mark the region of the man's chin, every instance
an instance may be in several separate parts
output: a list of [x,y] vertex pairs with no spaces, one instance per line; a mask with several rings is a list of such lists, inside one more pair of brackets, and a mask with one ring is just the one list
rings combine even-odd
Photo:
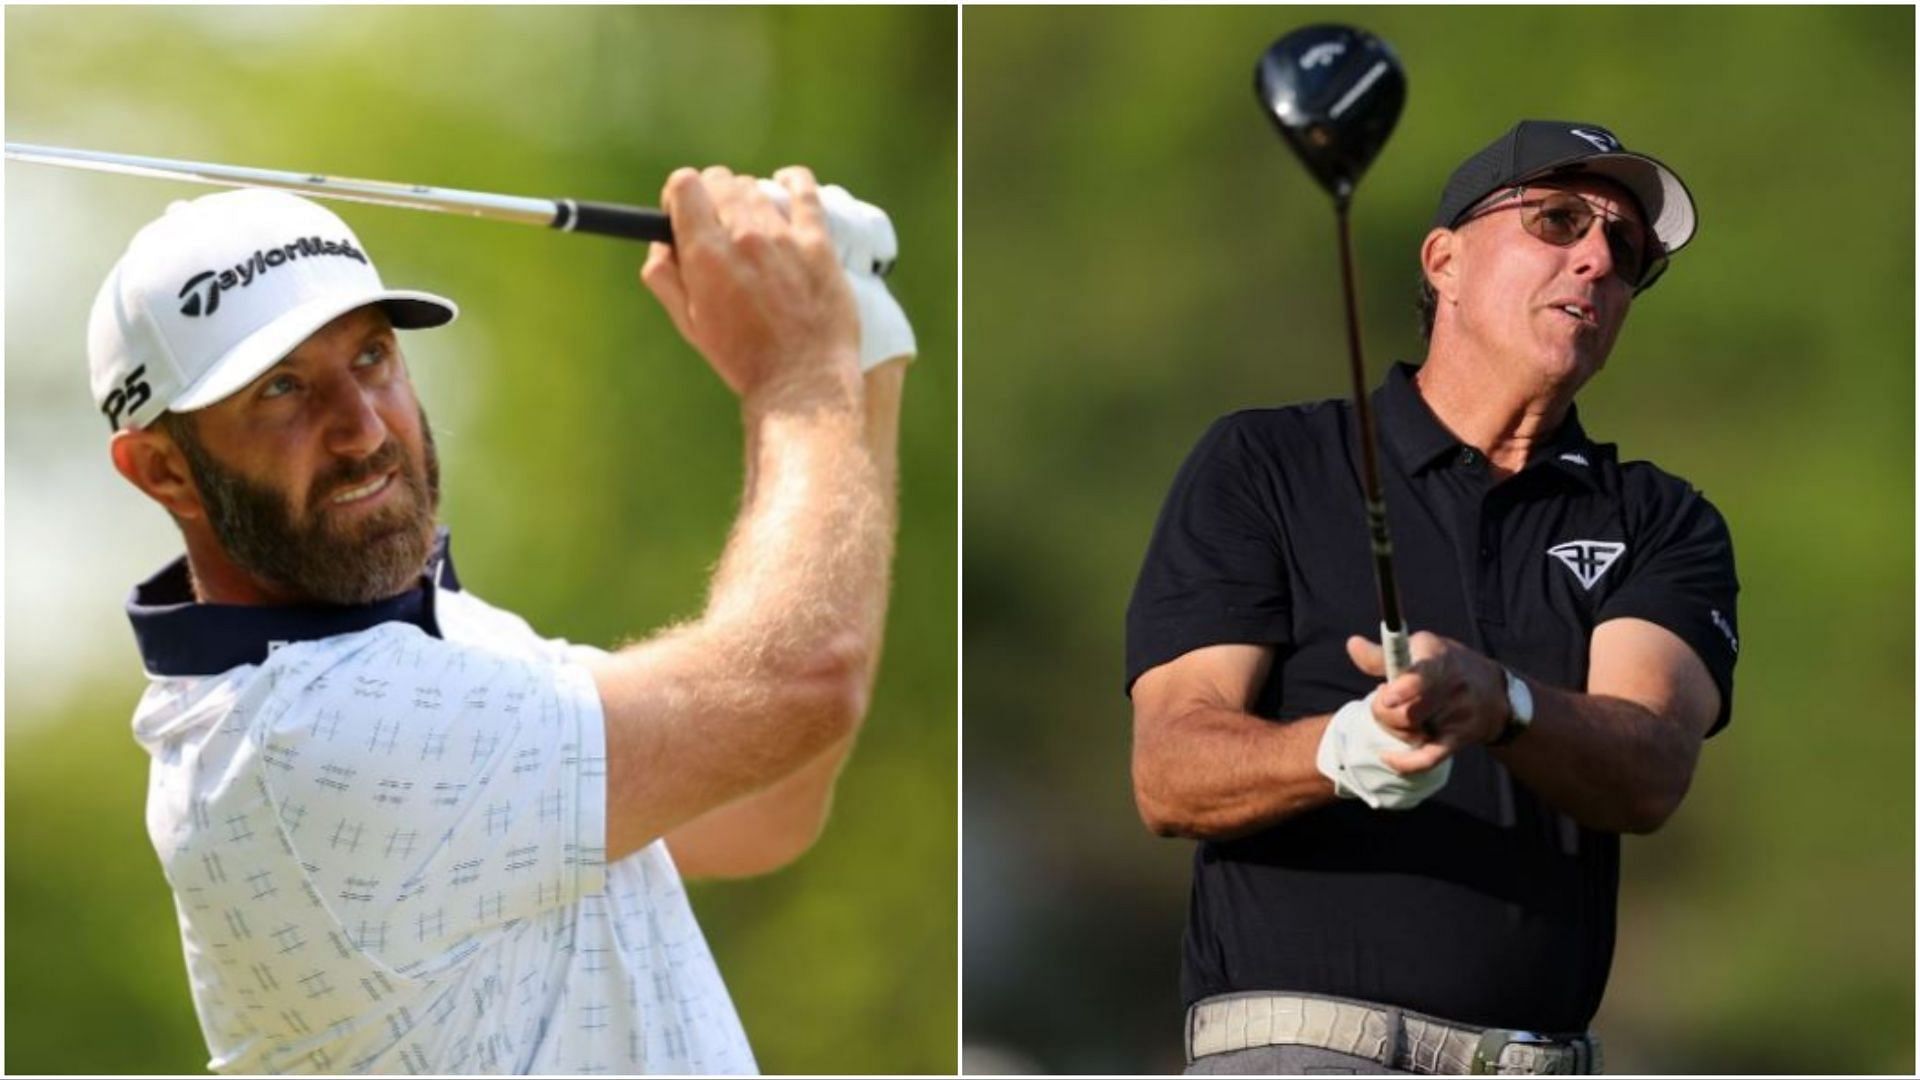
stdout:
[[308,569],[296,573],[303,581],[287,583],[291,591],[312,601],[336,605],[356,605],[380,602],[408,591],[419,583],[433,549],[434,529],[430,520],[424,527],[411,517],[401,521],[364,522],[340,535],[330,531],[319,539],[321,558],[304,560]]
[[400,494],[411,496],[403,503],[381,507],[371,512],[320,512],[317,521],[310,519],[305,529],[323,543],[349,556],[378,547],[394,545],[411,545],[419,549],[422,566],[431,550],[435,535],[435,513],[422,511],[422,505],[410,486]]
[[370,529],[352,544],[351,556],[362,564],[385,566],[394,584],[389,595],[408,589],[423,572],[433,549],[434,532],[431,523],[423,529],[415,522],[389,524],[381,528]]
[[408,557],[412,553],[368,551],[356,559],[351,571],[327,575],[326,581],[310,583],[307,591],[324,603],[352,606],[376,603],[401,595],[416,587],[420,582],[425,560]]
[[1603,367],[1609,350],[1606,343],[1595,341],[1550,342],[1538,348],[1533,355],[1532,365],[1536,377],[1554,386],[1579,388]]
[[344,553],[353,554],[378,548],[413,548],[419,551],[422,565],[430,552],[434,535],[433,527],[430,523],[423,528],[416,519],[409,517],[403,520],[389,519],[360,522],[347,529],[325,531],[324,542]]

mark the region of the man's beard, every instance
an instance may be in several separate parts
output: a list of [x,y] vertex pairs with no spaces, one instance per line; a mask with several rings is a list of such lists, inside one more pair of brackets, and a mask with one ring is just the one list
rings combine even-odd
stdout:
[[[187,459],[214,532],[229,559],[252,576],[302,601],[341,605],[365,604],[398,595],[417,582],[432,551],[439,494],[439,463],[431,430],[423,409],[419,413],[425,462],[416,461],[392,437],[372,455],[357,462],[341,462],[313,481],[308,513],[297,518],[288,496],[275,488],[252,481],[215,461],[194,435],[191,422],[172,426]],[[388,505],[347,527],[331,528],[326,499],[396,468]]]

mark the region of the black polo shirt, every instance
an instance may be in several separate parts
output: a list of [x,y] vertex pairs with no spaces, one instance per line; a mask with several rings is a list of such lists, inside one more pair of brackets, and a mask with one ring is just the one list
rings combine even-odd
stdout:
[[[1447,787],[1410,812],[1381,812],[1347,799],[1235,841],[1203,842],[1197,848],[1181,984],[1186,1002],[1235,991],[1298,990],[1377,1001],[1469,1023],[1563,1032],[1585,1030],[1603,995],[1614,945],[1619,836],[1581,828],[1537,799],[1481,747],[1460,751]],[[1599,622],[1627,616],[1670,628],[1703,659],[1722,693],[1717,732],[1731,717],[1737,587],[1728,527],[1698,490],[1645,462],[1619,463],[1613,446],[1589,441],[1573,411],[1517,475],[1495,485],[1483,454],[1462,444],[1432,415],[1412,381],[1414,366],[1397,365],[1373,398],[1382,442],[1380,463],[1403,611],[1410,627],[1454,638],[1540,682],[1579,691],[1586,684],[1590,635]],[[1376,685],[1349,662],[1343,644],[1351,633],[1377,638],[1379,621],[1357,454],[1357,421],[1347,400],[1238,412],[1213,424],[1180,470],[1160,516],[1128,611],[1127,681],[1199,647],[1232,642],[1273,645],[1276,659],[1251,711],[1276,722],[1331,712]]]

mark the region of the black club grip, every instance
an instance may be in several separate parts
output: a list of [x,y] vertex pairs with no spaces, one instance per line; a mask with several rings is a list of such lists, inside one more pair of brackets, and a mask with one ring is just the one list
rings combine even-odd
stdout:
[[673,239],[669,216],[659,210],[619,204],[558,199],[556,203],[556,213],[550,227],[565,231],[587,233],[640,241],[655,241],[671,244]]

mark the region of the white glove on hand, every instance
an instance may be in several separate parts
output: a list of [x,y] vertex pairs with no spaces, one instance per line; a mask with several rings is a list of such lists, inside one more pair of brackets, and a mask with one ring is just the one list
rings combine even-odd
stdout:
[[[839,185],[823,185],[819,190],[838,260],[847,273],[857,308],[861,332],[860,362],[863,372],[896,357],[914,358],[918,350],[912,328],[900,307],[885,286],[882,276],[891,268],[898,255],[897,238],[888,216],[881,209],[857,199]],[[775,180],[760,179],[759,188],[784,212],[788,209],[788,191]]]
[[1412,808],[1445,786],[1450,776],[1453,761],[1450,757],[1431,770],[1403,776],[1380,761],[1381,752],[1414,749],[1378,725],[1370,710],[1373,692],[1365,698],[1349,702],[1336,712],[1326,728],[1315,759],[1319,771],[1333,781],[1337,794],[1343,798],[1359,797],[1372,809],[1404,810]]

